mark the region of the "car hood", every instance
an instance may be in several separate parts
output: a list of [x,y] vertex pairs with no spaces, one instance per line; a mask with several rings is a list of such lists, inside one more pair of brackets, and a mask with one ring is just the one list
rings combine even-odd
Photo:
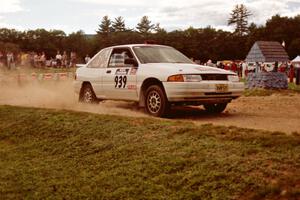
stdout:
[[147,68],[152,71],[155,71],[161,73],[166,73],[171,74],[169,73],[176,74],[236,74],[232,72],[214,67],[205,66],[196,64],[192,64],[174,63],[149,63],[147,64],[142,64],[143,67]]

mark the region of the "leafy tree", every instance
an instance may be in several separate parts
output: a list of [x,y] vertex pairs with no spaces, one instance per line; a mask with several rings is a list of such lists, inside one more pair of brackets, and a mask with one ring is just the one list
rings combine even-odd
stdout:
[[[91,39],[90,39],[84,35],[86,34],[81,30],[80,31],[74,32],[69,35],[66,39],[65,43],[65,47],[64,50],[66,50],[69,52],[73,51],[77,53],[78,56],[82,58],[85,57],[86,54],[91,54],[92,52],[92,48]],[[79,47],[81,48],[78,48]]]
[[19,53],[20,51],[19,45],[13,43],[5,42],[7,43],[3,42],[0,41],[0,52],[4,53],[11,52],[15,53]]
[[137,29],[139,33],[143,34],[147,34],[151,33],[151,32],[154,28],[154,24],[151,24],[151,22],[148,18],[148,16],[143,16],[141,19],[140,23],[137,24],[136,29]]
[[[300,51],[300,29],[296,29],[300,26],[300,15],[293,17],[283,17],[276,15],[266,21],[266,25],[258,26],[253,23],[248,26],[248,34],[245,32],[238,34],[238,32],[232,33],[225,31],[215,29],[209,26],[205,28],[198,28],[190,27],[185,30],[176,30],[169,32],[159,26],[160,24],[153,25],[149,20],[147,16],[143,17],[137,27],[138,31],[134,31],[125,27],[124,19],[118,16],[112,23],[107,16],[103,17],[102,23],[99,26],[98,35],[87,35],[82,31],[75,32],[67,35],[61,30],[49,30],[41,29],[22,31],[4,28],[0,28],[0,51],[11,51],[15,52],[22,51],[31,51],[40,52],[44,51],[48,57],[55,56],[57,50],[70,52],[75,50],[80,57],[84,57],[86,54],[93,55],[101,49],[109,46],[134,43],[142,43],[146,40],[153,40],[157,43],[172,46],[182,52],[187,56],[205,62],[209,59],[215,61],[229,59],[244,59],[254,42],[260,40],[272,40],[280,42],[286,41],[286,49],[292,60]],[[238,5],[237,14],[241,6]]]
[[236,5],[234,9],[232,11],[230,15],[232,15],[231,16],[228,21],[228,25],[230,25],[235,24],[236,28],[235,29],[235,33],[240,36],[245,35],[248,31],[248,17],[252,15],[250,11],[249,12],[245,5],[241,4],[242,5]]
[[107,35],[112,32],[112,23],[108,16],[107,15],[103,17],[100,26],[99,24],[99,28],[97,32],[99,34]]
[[296,56],[300,54],[300,38],[296,38],[298,39],[294,39],[290,44],[288,48],[288,52],[289,52],[290,59],[294,59]]
[[1,28],[0,31],[0,41],[7,42],[15,43],[16,42],[20,41],[20,40],[22,36],[21,32],[18,31],[14,29]]
[[126,30],[125,27],[125,22],[123,18],[123,17],[120,16],[114,19],[116,20],[113,22],[112,23],[112,27],[113,31],[118,32],[122,32]]

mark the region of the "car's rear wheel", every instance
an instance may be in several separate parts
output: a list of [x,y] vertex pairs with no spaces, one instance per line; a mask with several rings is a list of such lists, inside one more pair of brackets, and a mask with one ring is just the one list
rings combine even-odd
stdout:
[[164,91],[163,90],[160,86],[156,85],[152,85],[146,90],[145,101],[145,106],[146,112],[153,116],[158,117],[163,117],[167,115],[169,110],[170,106]]
[[89,84],[85,84],[84,86],[83,84],[82,90],[79,97],[79,101],[85,103],[98,103],[99,101],[96,96],[93,90],[91,85]]
[[227,103],[219,103],[217,104],[205,104],[204,107],[208,112],[213,113],[220,113],[224,111],[226,109]]

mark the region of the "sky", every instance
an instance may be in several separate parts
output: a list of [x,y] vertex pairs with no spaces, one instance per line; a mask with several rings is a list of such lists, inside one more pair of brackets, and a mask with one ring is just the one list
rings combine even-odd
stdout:
[[277,14],[292,17],[300,14],[300,0],[189,0],[185,1],[181,0],[0,0],[0,28],[14,28],[18,30],[27,30],[31,29],[44,28],[48,30],[57,29],[70,33],[82,30],[88,34],[94,34],[104,15],[108,15],[110,19],[115,20],[113,19],[121,15],[125,20],[126,27],[134,29],[144,15],[148,16],[151,22],[155,24],[160,22],[160,26],[168,31],[179,29],[185,29],[191,26],[198,28],[204,28],[208,26],[229,31],[234,28],[226,25],[230,13],[236,4],[244,4],[253,15],[249,18],[249,22],[253,22],[259,25],[264,25],[267,19]]

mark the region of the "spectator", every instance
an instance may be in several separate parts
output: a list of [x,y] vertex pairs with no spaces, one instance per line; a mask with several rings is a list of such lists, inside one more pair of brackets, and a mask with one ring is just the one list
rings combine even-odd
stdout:
[[290,65],[289,76],[289,82],[292,83],[294,82],[295,72],[293,64]]
[[224,67],[223,63],[221,62],[219,62],[217,66],[218,68],[223,69]]
[[275,62],[275,65],[273,69],[273,72],[278,72],[278,62]]
[[237,71],[237,65],[234,61],[231,66],[231,71],[232,71],[236,73]]
[[70,55],[70,67],[75,67],[76,63],[76,53],[75,52],[71,52]]
[[62,65],[63,67],[67,67],[68,59],[68,57],[66,52],[65,50],[62,56]]
[[246,78],[246,76],[247,64],[244,62],[242,62],[242,78]]
[[226,65],[225,63],[224,69],[226,70],[230,70],[230,64],[228,62]]
[[14,56],[12,52],[8,52],[6,56],[7,56],[7,67],[9,71],[12,67],[14,62]]
[[34,56],[33,60],[34,58],[34,67],[40,67],[40,62],[39,64],[40,58],[38,54],[38,53],[35,53]]
[[89,55],[86,55],[85,59],[85,63],[88,63],[89,62],[91,58],[90,59]]
[[57,67],[57,63],[56,59],[55,59],[51,57],[50,62],[51,63],[50,66],[56,68]]
[[30,52],[29,60],[31,67],[34,67],[34,57],[35,53],[34,52]]
[[22,53],[21,56],[21,66],[25,66],[27,58],[27,54],[26,53]]
[[61,67],[62,63],[62,54],[61,56],[60,51],[57,51],[56,60],[56,65],[57,67]]
[[40,57],[40,62],[42,67],[45,67],[46,65],[46,56],[44,52],[43,51]]
[[3,63],[4,56],[2,52],[0,50],[0,67],[4,66],[4,61]]
[[279,68],[279,72],[285,73],[286,71],[286,65],[282,63]]
[[206,64],[206,66],[215,67],[215,64],[211,62],[213,61],[209,59]]

